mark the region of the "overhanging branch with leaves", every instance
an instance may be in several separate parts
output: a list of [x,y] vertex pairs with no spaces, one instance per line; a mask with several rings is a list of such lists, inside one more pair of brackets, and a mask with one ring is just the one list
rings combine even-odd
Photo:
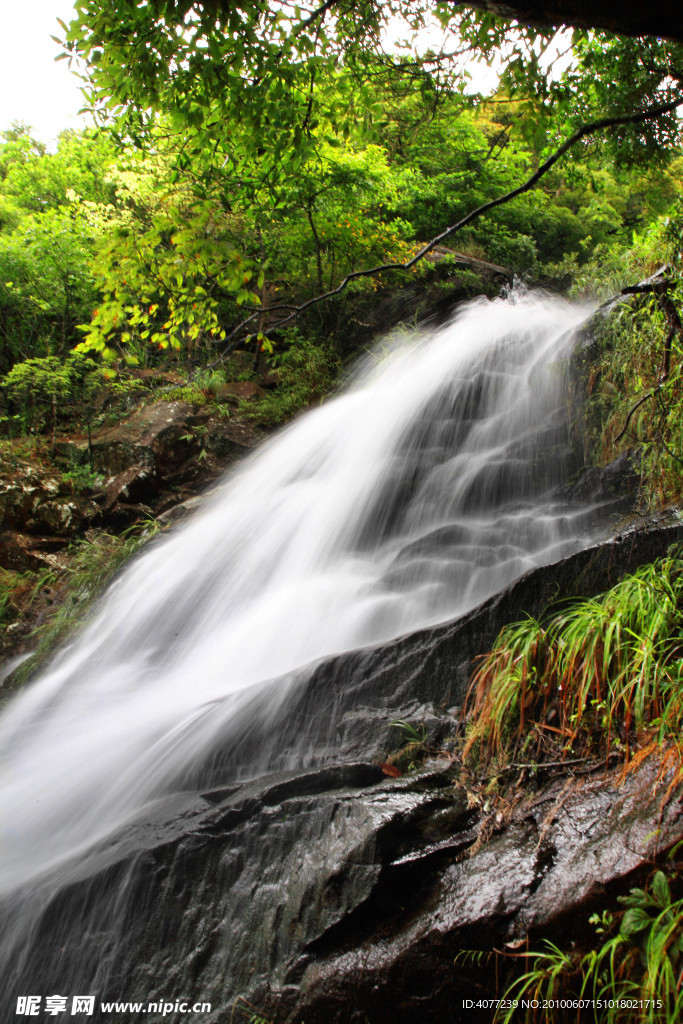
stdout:
[[629,114],[604,118],[584,124],[553,152],[525,182],[504,194],[481,205],[441,232],[424,245],[408,260],[401,262],[388,262],[364,269],[350,272],[333,288],[317,295],[294,307],[290,304],[278,304],[256,310],[234,327],[226,336],[227,347],[224,357],[235,347],[248,327],[255,319],[267,314],[286,310],[288,314],[268,327],[271,332],[281,329],[311,307],[328,300],[341,293],[353,280],[376,276],[384,272],[409,270],[428,255],[434,248],[481,216],[533,189],[538,183],[565,154],[585,138],[614,127],[636,125],[661,116],[683,105],[683,96],[670,101]]

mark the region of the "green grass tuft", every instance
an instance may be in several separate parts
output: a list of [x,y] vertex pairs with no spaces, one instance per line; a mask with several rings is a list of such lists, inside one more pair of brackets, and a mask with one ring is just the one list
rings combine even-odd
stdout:
[[617,748],[628,758],[632,750],[653,742],[680,745],[683,720],[683,560],[679,553],[644,567],[598,598],[571,602],[541,621],[530,618],[505,628],[473,677],[465,708],[471,721],[463,757],[478,755],[483,762],[511,760],[521,747],[527,756],[543,757],[543,751],[595,753]]
[[88,613],[106,585],[118,571],[160,528],[155,520],[145,520],[136,524],[118,537],[102,531],[74,543],[69,551],[70,559],[69,567],[58,572],[48,571],[17,573],[0,570],[0,623],[15,621],[22,615],[26,615],[31,606],[47,588],[51,591],[50,600],[54,607],[44,612],[42,622],[30,634],[27,641],[34,646],[30,656],[4,683],[4,688],[11,690],[21,686],[37,668],[49,658],[66,638],[82,625]]

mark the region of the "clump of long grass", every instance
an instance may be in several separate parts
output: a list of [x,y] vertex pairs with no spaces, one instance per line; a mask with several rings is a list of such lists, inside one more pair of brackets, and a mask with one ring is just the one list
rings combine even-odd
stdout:
[[29,612],[36,601],[41,590],[53,584],[56,578],[55,574],[52,570],[46,569],[35,571],[29,570],[22,572],[0,568],[0,627],[20,619]]
[[683,717],[683,556],[678,552],[636,571],[600,597],[570,602],[540,620],[531,618],[505,627],[473,677],[465,706],[470,725],[463,756],[477,754],[483,762],[511,760],[521,749],[529,756],[538,756],[546,749],[586,753],[616,746],[628,758],[632,749],[650,742],[681,744]]

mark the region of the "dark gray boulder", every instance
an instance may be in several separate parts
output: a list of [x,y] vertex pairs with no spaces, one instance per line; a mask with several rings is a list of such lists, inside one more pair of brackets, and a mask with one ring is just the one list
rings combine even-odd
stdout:
[[211,1002],[211,1010],[192,1016],[203,1024],[225,1024],[240,997],[281,1023],[471,1021],[463,1000],[494,995],[517,963],[503,954],[544,936],[570,942],[587,933],[588,917],[633,884],[683,835],[677,795],[647,762],[623,777],[607,765],[591,764],[511,785],[509,807],[489,806],[478,792],[470,792],[446,757],[414,775],[389,779],[377,764],[397,741],[390,722],[398,717],[429,722],[430,739],[454,733],[474,656],[487,649],[504,623],[541,609],[558,597],[595,594],[683,539],[683,527],[675,526],[621,537],[530,573],[462,619],[326,662],[289,684],[288,701],[266,713],[272,694],[261,690],[243,716],[232,721],[204,763],[183,780],[150,817],[74,866],[69,883],[53,890],[49,883],[9,900],[4,910],[4,1000],[10,1006],[25,991],[97,993],[98,999],[140,1000],[145,1007],[126,1019],[182,1021],[184,1014],[146,1009],[156,998]]

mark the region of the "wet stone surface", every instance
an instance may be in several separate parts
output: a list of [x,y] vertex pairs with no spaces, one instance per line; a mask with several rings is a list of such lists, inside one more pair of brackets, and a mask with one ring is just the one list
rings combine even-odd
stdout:
[[[160,989],[213,1003],[201,1024],[224,1024],[240,995],[273,1019],[290,1024],[455,1022],[472,1018],[461,1009],[462,999],[493,994],[490,961],[477,964],[460,959],[463,950],[493,950],[546,937],[568,941],[587,932],[589,916],[638,882],[683,834],[678,791],[665,803],[666,783],[647,762],[621,779],[616,771],[564,777],[528,793],[508,817],[494,813],[465,789],[447,761],[399,779],[385,777],[377,764],[401,739],[389,723],[398,718],[428,722],[431,739],[452,734],[474,656],[486,649],[502,626],[526,611],[534,615],[558,593],[597,593],[682,538],[682,527],[620,538],[527,575],[462,619],[322,663],[304,678],[291,680],[287,716],[259,731],[256,703],[219,738],[212,753],[147,820],[96,852],[74,872],[70,884],[52,893],[49,883],[15,898],[4,909],[4,934],[12,937],[14,951],[2,981],[8,1003],[26,991],[95,991],[103,998],[147,999]],[[259,778],[243,782],[246,765]],[[179,1024],[183,1015],[170,1013],[164,1019]]]
[[[681,836],[680,809],[675,800],[664,806],[657,837],[653,833],[664,795],[653,769],[641,766],[618,787],[616,775],[559,780],[518,807],[509,822],[488,822],[446,765],[399,779],[386,779],[374,764],[359,762],[303,772],[291,772],[177,798],[151,822],[132,831],[100,856],[98,870],[55,897],[43,912],[27,967],[33,986],[47,991],[96,987],[105,999],[125,990],[129,999],[146,999],[159,985],[213,1002],[206,1022],[223,1022],[240,994],[278,1021],[298,1022],[415,1020],[428,990],[431,1021],[458,1021],[460,1000],[491,991],[490,971],[453,967],[460,950],[504,948],[506,942],[558,934],[568,939],[585,929],[589,915]],[[17,991],[28,982],[16,964]]]

